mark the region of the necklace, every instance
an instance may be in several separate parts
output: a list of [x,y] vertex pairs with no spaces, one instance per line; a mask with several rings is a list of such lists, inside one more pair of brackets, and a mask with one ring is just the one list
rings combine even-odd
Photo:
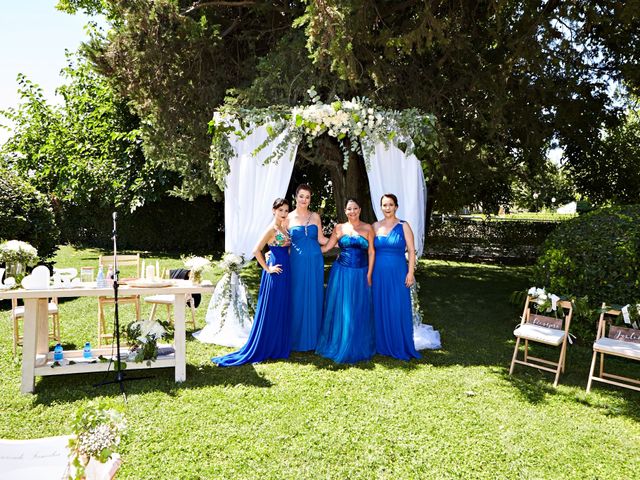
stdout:
[[308,236],[308,226],[312,215],[311,211],[304,226],[305,236]]

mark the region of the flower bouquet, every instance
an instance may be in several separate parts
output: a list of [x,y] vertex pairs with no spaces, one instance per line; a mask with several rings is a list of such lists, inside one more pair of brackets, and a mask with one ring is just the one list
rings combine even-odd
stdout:
[[0,244],[0,262],[4,262],[6,266],[6,277],[14,277],[18,285],[26,273],[26,266],[35,266],[39,259],[37,250],[27,242],[16,240],[10,240]]
[[161,322],[150,319],[146,320],[130,322],[126,327],[125,335],[132,348],[128,359],[138,362],[147,361],[148,364],[157,358],[158,354],[158,340],[164,338],[167,332],[165,327]]
[[217,265],[226,273],[234,273],[238,274],[242,267],[245,262],[244,257],[230,252],[225,252],[221,260]]
[[74,436],[69,441],[68,445],[71,459],[69,477],[77,480],[85,478],[85,472],[91,460],[105,464],[115,453],[115,449],[119,444],[126,425],[123,415],[118,410],[108,409],[102,404],[93,403],[80,409],[76,414],[74,425]]
[[190,277],[191,281],[195,284],[201,283],[202,279],[202,274],[211,267],[211,263],[210,259],[204,257],[194,256],[190,256],[192,257],[183,258],[183,261],[186,268],[190,270]]

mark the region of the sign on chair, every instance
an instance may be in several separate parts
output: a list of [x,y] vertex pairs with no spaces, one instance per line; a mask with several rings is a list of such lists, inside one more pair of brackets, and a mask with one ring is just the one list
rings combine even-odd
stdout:
[[544,327],[549,328],[560,330],[562,329],[562,319],[546,316],[535,314],[531,314],[529,317],[529,323],[540,326]]
[[640,343],[640,330],[631,328],[621,327],[611,325],[609,329],[608,337],[616,340],[633,343]]

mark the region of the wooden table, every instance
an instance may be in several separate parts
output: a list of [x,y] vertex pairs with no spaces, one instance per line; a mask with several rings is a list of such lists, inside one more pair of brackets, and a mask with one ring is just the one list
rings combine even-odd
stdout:
[[[78,363],[53,367],[53,352],[49,352],[48,317],[48,298],[113,296],[113,288],[96,288],[92,286],[79,286],[72,288],[52,288],[41,290],[27,290],[23,289],[0,291],[0,299],[22,298],[25,305],[22,362],[22,372],[21,393],[33,393],[35,385],[35,376],[41,376],[106,371],[112,362],[96,363],[81,363],[82,350],[64,351],[65,359],[77,359]],[[166,287],[130,287],[126,285],[120,286],[118,291],[121,296],[136,295],[175,294],[174,309],[174,354],[161,357],[147,366],[147,362],[127,362],[127,370],[133,369],[175,367],[175,382],[182,382],[186,380],[186,341],[185,316],[186,294],[201,293],[211,293],[214,287],[210,285],[193,285],[189,280],[172,280],[173,285]],[[92,349],[93,356],[103,355],[108,358],[115,354],[115,347]]]

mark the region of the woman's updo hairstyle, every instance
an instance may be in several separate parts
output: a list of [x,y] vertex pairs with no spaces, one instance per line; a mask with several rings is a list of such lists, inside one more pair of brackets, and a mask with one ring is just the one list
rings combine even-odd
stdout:
[[289,201],[283,198],[276,198],[274,202],[273,201],[273,205],[272,209],[275,210],[279,208],[284,205],[287,205],[289,208],[290,210],[290,205]]
[[394,203],[394,206],[398,207],[398,200],[396,195],[391,193],[386,193],[381,196],[380,203],[382,206],[382,202],[385,197],[388,198],[392,199]]
[[360,209],[361,207],[361,206],[359,202],[356,198],[352,197],[348,197],[345,202],[344,207],[346,210],[348,203],[352,202],[356,204]]

